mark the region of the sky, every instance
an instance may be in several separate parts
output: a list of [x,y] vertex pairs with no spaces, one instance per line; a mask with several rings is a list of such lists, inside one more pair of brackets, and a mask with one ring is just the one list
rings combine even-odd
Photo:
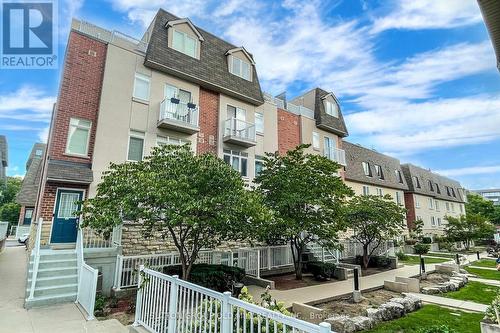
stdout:
[[330,1],[210,0],[100,0],[58,1],[59,25],[59,68],[52,70],[0,70],[0,133],[7,136],[9,148],[8,176],[22,176],[25,172],[24,166],[33,143],[46,140],[53,104],[56,99],[71,16],[140,38],[160,6],[180,17],[189,17],[196,25],[239,46],[244,46],[255,58],[259,80],[264,91],[274,94],[286,91],[289,99],[317,86],[334,93],[339,98],[349,133],[347,140],[399,158],[402,163],[409,162],[432,170],[460,181],[464,187],[471,189],[500,187],[500,73],[496,67],[495,55],[476,0],[334,0]]

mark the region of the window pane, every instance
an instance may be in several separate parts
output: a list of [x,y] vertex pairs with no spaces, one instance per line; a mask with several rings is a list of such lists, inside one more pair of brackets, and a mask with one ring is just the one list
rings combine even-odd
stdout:
[[183,52],[184,46],[183,47],[184,41],[184,35],[181,33],[175,30],[174,29],[173,34],[172,47],[177,50]]
[[224,162],[225,162],[230,165],[231,163],[230,164],[230,159],[231,159],[229,155],[224,155]]
[[149,100],[149,80],[144,77],[137,76],[135,77],[134,90],[134,97],[137,98],[144,100]]
[[29,218],[30,219],[32,217],[33,209],[26,209],[25,212],[25,218]]
[[243,61],[241,61],[241,69],[242,73],[241,73],[243,78],[249,80],[250,80],[250,64]]
[[128,160],[134,161],[138,161],[142,160],[143,152],[143,141],[145,141],[141,138],[134,137],[130,137],[129,143]]
[[186,36],[185,37],[185,53],[190,56],[195,57],[196,57],[196,40],[190,37]]
[[72,218],[76,217],[75,213],[78,209],[78,205],[77,202],[79,199],[79,194],[77,193],[61,193],[60,196],[59,206],[58,213],[58,218]]
[[167,85],[166,84],[165,91],[165,97],[168,98],[177,97],[178,93],[177,92],[177,88],[175,86]]
[[75,127],[70,127],[68,139],[69,140],[68,145],[67,152],[74,154],[87,155],[87,146],[89,130]]
[[262,133],[264,132],[263,115],[264,114],[259,113],[255,113],[255,123],[256,131]]
[[263,161],[261,160],[256,160],[255,163],[255,176],[258,176],[261,172],[263,168]]
[[247,160],[246,158],[242,158],[241,161],[241,175],[245,177],[247,176]]
[[318,149],[320,148],[319,134],[317,132],[313,132],[313,136],[312,140],[313,148]]
[[232,164],[233,169],[239,172],[240,172],[240,161],[239,157],[232,156],[232,161],[231,166]]
[[233,56],[232,59],[232,70],[233,74],[235,74],[239,76],[241,76],[241,60]]
[[227,116],[228,120],[230,118],[236,118],[236,108],[230,105],[228,105],[227,108]]

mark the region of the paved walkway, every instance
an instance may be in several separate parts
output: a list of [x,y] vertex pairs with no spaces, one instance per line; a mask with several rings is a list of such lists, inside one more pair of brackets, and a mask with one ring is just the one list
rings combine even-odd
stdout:
[[98,321],[86,321],[76,305],[72,303],[67,304],[63,304],[27,310],[23,308],[27,261],[27,257],[24,247],[7,247],[0,255],[0,332],[33,333],[125,333],[129,330],[116,320]]
[[490,270],[497,271],[497,269],[492,267],[488,267],[476,266],[470,265],[467,267],[478,269]]
[[407,293],[410,295],[420,298],[423,302],[455,308],[468,311],[471,311],[484,313],[488,306],[486,305],[468,301],[459,300],[448,298],[432,295],[428,295],[417,293]]
[[[353,279],[327,283],[301,288],[286,290],[271,290],[270,293],[276,300],[284,302],[287,307],[292,305],[293,302],[306,303],[322,300],[326,301],[330,299],[353,291]],[[400,268],[379,273],[360,278],[360,290],[376,288],[383,286],[385,280],[394,281],[396,276],[407,277],[415,276],[419,274],[419,265],[408,265]],[[255,286],[248,286],[249,291],[257,301],[260,299],[260,295],[265,291],[264,288]],[[436,264],[426,264],[426,270],[428,273],[434,271]],[[470,255],[467,259],[473,261],[476,257],[476,255]]]
[[480,278],[472,277],[468,277],[469,282],[470,281],[473,281],[482,283],[493,286],[497,286],[500,287],[500,281],[498,280],[493,280]]

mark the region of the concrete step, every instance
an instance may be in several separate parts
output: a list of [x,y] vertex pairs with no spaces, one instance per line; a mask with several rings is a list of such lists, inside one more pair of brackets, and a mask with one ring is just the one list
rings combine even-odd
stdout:
[[[35,286],[35,290],[34,295],[36,297],[59,297],[57,296],[73,293],[77,293],[78,289],[77,283],[72,283],[74,284],[60,285],[43,287]],[[26,291],[28,295],[30,291],[29,288]]]
[[[50,268],[61,268],[76,267],[77,265],[77,260],[75,259],[54,259],[52,260],[48,260],[40,261],[39,265],[39,269]],[[29,269],[31,270],[33,266],[33,262],[30,262]]]
[[[38,271],[37,278],[55,277],[59,276],[76,275],[77,273],[77,267],[75,266],[73,267],[66,267],[60,268],[62,267],[54,268],[47,268],[39,269]],[[33,272],[30,268],[29,272],[29,276],[31,277]]]
[[[64,285],[76,283],[78,282],[78,276],[75,274],[72,275],[58,276],[40,278],[40,277],[37,279],[36,284],[37,287],[46,287],[60,285]],[[28,280],[28,288],[31,284],[31,276]]]
[[[27,299],[25,301],[25,308],[28,309],[35,307],[39,307],[47,305],[51,305],[55,304],[72,302],[76,301],[77,295],[75,291],[74,293],[61,294],[56,296],[43,296],[35,297],[31,300]],[[58,320],[55,317],[54,320]]]
[[[40,259],[43,260],[50,260],[69,259],[76,259],[76,252],[73,250],[41,250],[40,255]],[[32,254],[30,258],[32,262],[34,256]]]

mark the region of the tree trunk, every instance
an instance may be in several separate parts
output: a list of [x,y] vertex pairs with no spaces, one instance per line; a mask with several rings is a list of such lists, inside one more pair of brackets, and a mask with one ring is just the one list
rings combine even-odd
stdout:
[[294,262],[294,268],[297,281],[298,280],[302,280],[302,252],[298,245],[293,241],[292,241],[290,245],[291,246],[292,254]]
[[363,245],[363,268],[366,270],[368,268],[369,260],[370,259],[368,255],[368,247],[367,245]]

